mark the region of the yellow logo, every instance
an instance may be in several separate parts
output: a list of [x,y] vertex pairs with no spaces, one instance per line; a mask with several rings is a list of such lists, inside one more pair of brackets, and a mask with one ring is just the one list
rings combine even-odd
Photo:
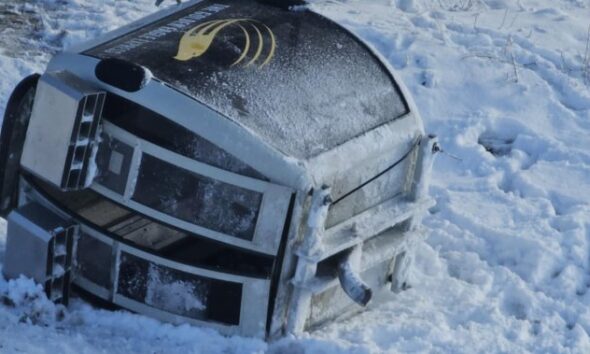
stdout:
[[[180,61],[187,61],[191,59],[200,57],[207,52],[220,32],[229,27],[234,27],[239,29],[243,32],[245,39],[244,45],[239,57],[231,66],[234,66],[243,62],[248,66],[258,63],[260,68],[268,64],[274,56],[276,48],[276,41],[275,36],[271,29],[265,25],[255,20],[247,19],[228,19],[226,20],[214,20],[203,23],[191,29],[185,33],[181,39],[179,46],[178,53],[174,58]],[[263,55],[265,44],[270,46]],[[256,37],[256,42],[252,39]]]

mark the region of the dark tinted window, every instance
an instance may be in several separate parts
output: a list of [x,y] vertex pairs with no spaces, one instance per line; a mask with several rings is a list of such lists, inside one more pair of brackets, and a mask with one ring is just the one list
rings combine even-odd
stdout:
[[185,317],[201,320],[208,320],[233,325],[239,325],[242,293],[242,284],[217,280],[180,271],[157,264],[127,253],[123,252],[121,254],[117,292],[126,297],[158,309]]
[[166,118],[133,102],[113,94],[109,93],[106,100],[103,114],[106,120],[111,122],[142,139],[189,158],[232,172],[259,179],[266,180],[261,174],[214,144]]
[[[167,226],[145,217],[119,205],[90,190],[75,192],[61,192],[45,184],[37,182],[38,187],[61,207],[92,225],[102,229],[141,249],[174,261],[207,269],[260,278],[269,278],[274,261],[273,257],[242,250]],[[78,247],[78,257],[84,277],[107,288],[110,277],[111,247],[83,234]]]
[[77,268],[81,275],[88,280],[107,289],[111,289],[111,268],[112,250],[111,246],[83,233],[82,232],[77,242],[76,256],[77,262]]
[[247,240],[253,239],[257,219],[262,199],[262,194],[218,181],[180,168],[144,153],[142,160],[133,199],[142,204],[175,217],[212,230]]

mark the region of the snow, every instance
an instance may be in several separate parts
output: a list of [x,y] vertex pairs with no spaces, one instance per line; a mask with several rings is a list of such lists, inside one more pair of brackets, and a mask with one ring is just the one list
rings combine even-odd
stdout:
[[[590,352],[590,156],[590,55],[587,50],[590,19],[590,2],[582,0],[436,0],[315,1],[311,6],[350,27],[373,43],[400,73],[421,110],[427,131],[438,135],[445,152],[435,163],[430,194],[438,201],[424,220],[428,238],[418,245],[410,290],[373,303],[365,313],[296,338],[290,337],[268,344],[258,340],[237,337],[225,338],[214,331],[185,325],[177,327],[133,314],[95,309],[78,299],[66,311],[50,303],[29,279],[0,282],[0,352],[67,353],[185,352],[190,353],[346,353],[419,352],[456,353],[491,352],[584,353]],[[152,0],[131,1],[44,0],[27,4],[0,4],[35,20],[33,26],[7,26],[0,20],[0,77],[0,107],[5,105],[9,92],[23,75],[42,70],[51,52],[116,27],[155,10]],[[0,262],[4,254],[5,232],[0,232]]]
[[147,293],[145,303],[156,308],[163,309],[169,312],[184,315],[188,315],[193,310],[205,310],[206,306],[202,301],[206,301],[207,293],[200,288],[206,289],[206,285],[198,282],[194,283],[178,280],[174,281],[172,276],[166,271],[157,266],[150,264],[148,275]]

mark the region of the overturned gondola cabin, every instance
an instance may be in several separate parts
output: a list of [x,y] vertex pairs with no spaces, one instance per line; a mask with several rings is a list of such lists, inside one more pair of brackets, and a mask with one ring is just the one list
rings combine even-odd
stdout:
[[10,278],[25,274],[43,284],[51,300],[66,302],[71,289],[117,306],[166,321],[211,326],[225,333],[270,338],[310,329],[341,316],[361,310],[377,292],[404,290],[414,242],[420,239],[420,214],[432,204],[426,193],[435,139],[426,135],[415,105],[388,65],[367,44],[337,24],[307,9],[290,10],[254,1],[192,1],[154,15],[90,43],[55,56],[44,74],[28,77],[15,89],[6,111],[0,146],[0,208],[9,225],[4,274]]

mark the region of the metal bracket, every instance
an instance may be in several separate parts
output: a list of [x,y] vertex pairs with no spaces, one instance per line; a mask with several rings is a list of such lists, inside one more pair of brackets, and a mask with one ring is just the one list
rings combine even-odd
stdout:
[[63,219],[39,204],[35,203],[30,203],[10,213],[8,217],[8,222],[6,256],[3,273],[9,278],[14,279],[22,275],[33,279],[43,285],[48,297],[52,301],[67,305],[69,298],[72,269],[74,242],[79,229],[78,225]]

